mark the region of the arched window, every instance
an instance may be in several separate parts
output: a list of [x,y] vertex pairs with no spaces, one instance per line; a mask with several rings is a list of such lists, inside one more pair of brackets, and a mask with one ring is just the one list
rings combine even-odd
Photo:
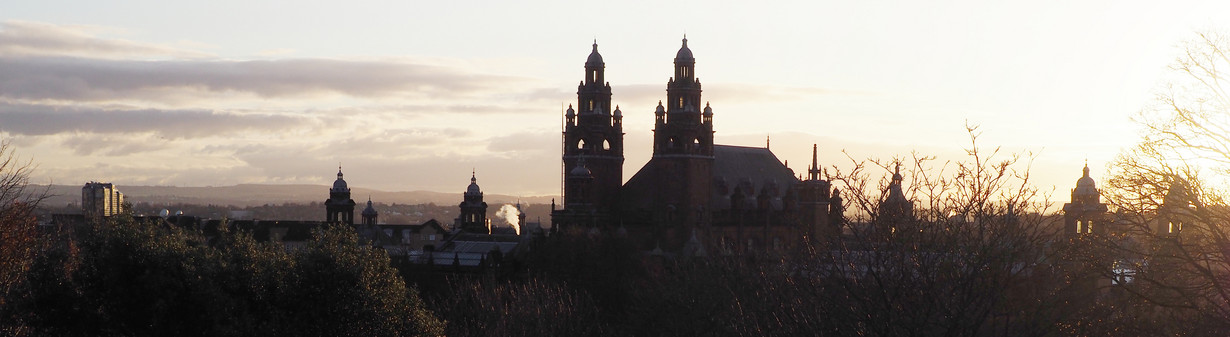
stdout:
[[604,139],[602,145],[603,150],[610,150],[611,148],[610,143],[609,141]]
[[594,110],[594,100],[589,100],[589,109],[587,109],[591,111]]
[[584,139],[579,139],[581,140],[578,140],[576,145],[576,149],[580,150],[585,148],[586,143]]
[[683,108],[684,106],[684,98],[680,97],[678,101],[678,106],[679,108]]

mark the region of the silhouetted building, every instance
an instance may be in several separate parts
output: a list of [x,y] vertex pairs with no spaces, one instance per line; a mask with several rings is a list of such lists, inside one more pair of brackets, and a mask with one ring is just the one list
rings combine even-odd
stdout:
[[454,228],[458,228],[462,231],[472,233],[490,233],[490,225],[486,215],[488,206],[483,200],[483,194],[476,182],[476,175],[472,172],[471,181],[463,195],[463,201],[459,204],[460,211],[459,215],[455,222]]
[[1178,177],[1172,177],[1170,182],[1169,187],[1158,210],[1155,231],[1158,236],[1179,239],[1183,237],[1184,227],[1195,219],[1195,204],[1197,197],[1185,179]]
[[714,144],[713,109],[706,102],[702,110],[702,87],[695,70],[696,61],[685,38],[674,59],[674,76],[668,80],[666,102],[660,102],[655,110],[653,157],[621,187],[623,155],[622,113],[618,107],[610,111],[611,90],[604,80],[604,64],[595,44],[585,64],[585,77],[578,89],[578,111],[570,106],[564,117],[562,156],[564,188],[564,207],[552,210],[552,231],[612,232],[630,236],[645,244],[644,249],[716,253],[708,247],[718,246],[723,254],[788,249],[804,242],[819,242],[817,236],[838,234],[841,207],[830,202],[841,199],[820,176],[814,162],[807,181],[802,181],[767,148],[719,145]]
[[107,217],[119,214],[123,212],[124,196],[112,183],[88,182],[82,187],[82,211],[86,217]]
[[376,211],[370,198],[370,196],[365,208],[361,213],[364,226],[373,226],[377,225],[378,212]]
[[1083,176],[1078,179],[1076,186],[1071,192],[1071,201],[1063,206],[1064,216],[1064,231],[1069,236],[1097,233],[1106,234],[1112,222],[1107,214],[1108,206],[1100,201],[1100,192],[1096,187],[1094,180],[1090,177],[1090,171],[1087,164],[1083,169]]
[[337,178],[329,192],[329,198],[324,203],[326,207],[326,222],[331,223],[341,223],[349,225],[354,225],[354,210],[356,203],[351,197],[351,191],[343,177],[340,165],[339,170],[337,174]]
[[883,238],[891,237],[898,229],[911,223],[915,220],[914,216],[913,203],[906,198],[903,189],[903,177],[900,173],[900,165],[898,164],[895,169],[891,180],[887,189],[887,197],[882,201],[878,207],[878,212],[872,233],[874,235]]

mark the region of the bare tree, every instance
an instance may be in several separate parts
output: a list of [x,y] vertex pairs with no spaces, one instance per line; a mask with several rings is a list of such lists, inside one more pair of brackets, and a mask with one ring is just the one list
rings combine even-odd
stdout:
[[[852,210],[846,233],[828,248],[817,251],[817,288],[827,289],[836,301],[829,315],[846,317],[833,320],[838,334],[885,336],[916,335],[982,336],[993,335],[1047,335],[1056,333],[1054,324],[1072,308],[1061,304],[1069,290],[1052,266],[1058,259],[1046,247],[1054,239],[1046,212],[1050,205],[1046,194],[1031,185],[1029,174],[1030,154],[1005,154],[998,148],[988,151],[979,147],[977,126],[966,126],[971,140],[964,159],[944,162],[918,154],[890,161],[852,159],[853,168],[843,172],[834,166],[833,180],[840,184]],[[888,172],[875,183],[878,172]]]
[[14,149],[8,141],[0,141],[0,306],[3,306],[10,290],[29,267],[39,243],[37,236],[37,221],[34,215],[39,203],[46,195],[46,190],[32,189],[29,183],[30,175],[34,167],[31,160],[22,161],[15,153]]
[[1230,183],[1230,97],[1225,88],[1230,64],[1230,40],[1220,33],[1202,33],[1185,45],[1184,52],[1171,67],[1174,76],[1158,94],[1153,104],[1143,109],[1136,120],[1147,130],[1136,146],[1121,153],[1112,164],[1107,200],[1119,209],[1119,221],[1125,228],[1124,239],[1113,241],[1112,249],[1133,273],[1131,282],[1124,285],[1123,290],[1152,306],[1152,321],[1173,323],[1160,328],[1196,335],[1225,335],[1230,329],[1230,234],[1225,226],[1230,222],[1230,209],[1225,200]]

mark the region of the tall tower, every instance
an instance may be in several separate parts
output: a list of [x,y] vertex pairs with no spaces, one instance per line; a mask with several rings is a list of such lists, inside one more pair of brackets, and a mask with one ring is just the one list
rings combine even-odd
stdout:
[[[612,112],[610,84],[604,81],[605,64],[595,42],[585,64],[585,76],[578,86],[576,108],[570,105],[566,112],[563,133],[563,166],[569,175],[577,166],[583,166],[591,172],[592,180],[585,181],[566,177],[564,182],[565,206],[567,211],[569,200],[585,200],[595,214],[605,219],[616,213],[623,177],[624,147],[622,127],[622,113],[617,106]],[[581,191],[587,195],[583,196],[572,195]],[[583,183],[587,186],[576,186]]]
[[327,211],[326,222],[331,223],[340,223],[350,225],[354,224],[353,218],[356,202],[351,197],[351,191],[343,177],[340,165],[337,177],[330,191],[330,197],[324,203]]
[[463,202],[460,203],[460,214],[456,221],[457,226],[463,231],[471,233],[477,233],[486,234],[490,233],[489,226],[486,216],[487,210],[487,204],[483,200],[483,194],[480,188],[476,183],[476,177],[472,171],[471,181],[463,195]]
[[82,189],[82,203],[83,213],[88,216],[101,217],[107,217],[119,214],[123,212],[124,196],[112,183],[90,182],[84,185]]
[[377,223],[378,212],[374,209],[372,201],[369,196],[366,207],[362,212],[362,216],[363,224],[368,227],[375,226]]
[[797,185],[798,204],[800,219],[809,238],[812,243],[817,243],[837,237],[841,233],[835,224],[830,224],[830,182],[822,180],[820,175],[821,171],[818,165],[817,145],[813,144],[813,152],[812,161],[808,169],[808,177]]
[[1091,176],[1087,163],[1083,169],[1083,176],[1078,179],[1076,186],[1071,193],[1071,202],[1064,205],[1064,232],[1071,236],[1094,233],[1105,233],[1109,222],[1106,216],[1108,208],[1106,204],[1100,202],[1100,194]]
[[700,108],[701,100],[701,83],[695,75],[695,60],[685,37],[674,61],[674,76],[668,81],[666,106],[660,101],[655,113],[656,117],[652,161],[659,176],[656,204],[663,208],[655,211],[658,222],[672,226],[676,225],[693,226],[702,223],[711,196],[714,135],[712,120],[712,109],[706,104],[702,112]]

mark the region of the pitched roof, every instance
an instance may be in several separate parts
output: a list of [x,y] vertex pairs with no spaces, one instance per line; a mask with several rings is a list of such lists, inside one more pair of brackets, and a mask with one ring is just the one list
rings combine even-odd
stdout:
[[723,178],[727,183],[732,185],[744,180],[750,180],[758,192],[764,183],[771,181],[778,183],[779,196],[783,194],[788,187],[798,182],[793,171],[786,167],[768,148],[719,145],[714,145],[714,162],[712,174],[716,178]]

